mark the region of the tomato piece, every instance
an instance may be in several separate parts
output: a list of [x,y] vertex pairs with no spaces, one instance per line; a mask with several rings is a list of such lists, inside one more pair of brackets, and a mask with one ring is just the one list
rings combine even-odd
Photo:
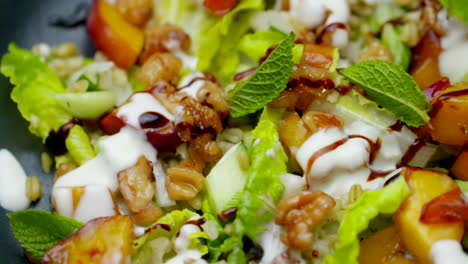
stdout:
[[423,208],[421,214],[420,221],[426,224],[440,224],[447,223],[464,221],[468,220],[468,202],[459,188],[456,188],[439,196],[435,198],[426,204]]
[[111,113],[100,121],[100,127],[104,132],[104,133],[108,135],[112,135],[118,133],[122,127],[126,125],[124,121],[113,113]]
[[204,0],[204,6],[211,12],[215,15],[219,17],[221,17],[228,13],[228,12],[234,8],[237,3],[237,0]]

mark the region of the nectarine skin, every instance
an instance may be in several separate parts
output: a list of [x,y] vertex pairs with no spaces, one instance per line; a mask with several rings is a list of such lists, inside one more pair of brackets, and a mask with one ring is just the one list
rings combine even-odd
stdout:
[[134,65],[143,47],[144,41],[144,34],[142,30],[127,22],[123,16],[119,13],[115,7],[103,0],[94,0],[87,21],[87,30],[90,37],[98,50],[102,52],[119,67],[123,69],[127,69]]
[[431,264],[430,251],[432,244],[441,239],[451,239],[461,241],[465,231],[465,223],[461,222],[438,224],[425,224],[420,221],[421,213],[425,204],[438,196],[459,187],[449,176],[439,172],[407,167],[402,172],[411,191],[411,193],[402,204],[394,217],[395,223],[405,247],[411,255],[415,256],[420,263],[425,264]]
[[42,260],[43,264],[83,264],[81,263],[94,264],[104,263],[111,264],[122,264],[129,263],[131,250],[134,237],[132,220],[127,216],[115,216],[111,217],[103,217],[94,219],[90,221],[65,240],[60,241],[46,252]]

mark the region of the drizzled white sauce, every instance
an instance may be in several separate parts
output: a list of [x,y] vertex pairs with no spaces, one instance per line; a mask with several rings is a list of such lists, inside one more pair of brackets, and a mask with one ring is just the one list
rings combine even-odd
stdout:
[[[203,231],[196,225],[190,224],[186,224],[181,227],[179,232],[179,236],[174,240],[174,245],[177,255],[164,263],[167,264],[184,264],[188,262],[196,264],[206,264],[207,262],[202,259],[202,255],[200,251],[187,248],[190,246],[190,240],[189,236],[194,233]],[[192,218],[189,220],[195,220],[198,218]]]
[[144,133],[128,127],[123,127],[120,132],[99,142],[101,152],[93,159],[76,169],[60,177],[55,183],[54,188],[61,187],[74,187],[92,185],[103,185],[115,192],[118,188],[117,173],[134,165],[140,156],[144,156],[152,162],[156,162],[156,150],[146,140]]
[[464,253],[463,249],[458,241],[446,239],[447,240],[440,240],[435,242],[431,247],[430,256],[432,260],[433,264],[444,264],[448,263],[453,264],[464,264],[468,263],[468,255]]
[[184,93],[196,100],[199,100],[198,95],[197,95],[199,90],[205,85],[206,81],[202,80],[197,80],[193,82],[193,83],[186,87],[178,91],[178,93]]
[[[335,197],[338,197],[346,194],[351,186],[357,184],[361,185],[364,189],[368,189],[372,190],[381,188],[385,182],[392,174],[369,181],[368,178],[373,170],[381,172],[395,170],[397,164],[415,138],[415,135],[410,132],[406,127],[402,128],[401,132],[394,131],[390,132],[385,129],[378,128],[361,121],[348,122],[343,129],[335,128],[320,130],[309,137],[296,152],[296,159],[306,174],[310,188],[314,190],[321,190]],[[306,170],[310,159],[316,152],[340,140],[346,142],[336,148],[318,157],[313,163],[310,172]],[[370,152],[370,145],[368,141],[362,138],[356,137],[349,138],[350,135],[357,136],[362,136],[375,143],[380,140],[381,146],[372,164],[369,164]]]
[[290,16],[294,19],[301,23],[308,28],[313,28],[319,26],[323,22],[325,18],[328,9],[331,13],[327,19],[326,25],[337,22],[341,22],[345,23],[349,20],[350,12],[349,6],[346,0],[290,0]]
[[26,183],[27,177],[22,167],[15,157],[6,149],[1,149],[0,152],[0,205],[6,209],[12,211],[17,211],[26,209],[29,206],[30,202],[26,195]]
[[132,96],[131,96],[128,102],[120,107],[116,115],[123,120],[129,125],[135,128],[141,129],[139,118],[142,114],[148,112],[155,112],[160,114],[172,121],[174,117],[155,97],[148,93],[136,93]]
[[[85,187],[84,191],[81,197],[74,197],[79,200],[74,202],[73,189],[78,187],[62,187],[54,188],[52,195],[52,200],[56,210],[59,214],[82,222],[86,222],[97,217],[112,216],[117,214],[117,209],[114,203],[112,192],[107,187],[100,185],[90,185]],[[76,204],[76,207],[73,205]]]
[[306,182],[305,178],[300,176],[288,173],[280,174],[280,178],[285,188],[284,192],[283,193],[282,198],[284,198],[292,195],[306,189]]
[[468,72],[468,25],[459,21],[454,17],[446,19],[447,14],[444,8],[438,15],[439,20],[446,31],[446,35],[441,40],[441,44],[443,51],[439,57],[439,69],[442,75],[448,77],[451,82],[459,82]]

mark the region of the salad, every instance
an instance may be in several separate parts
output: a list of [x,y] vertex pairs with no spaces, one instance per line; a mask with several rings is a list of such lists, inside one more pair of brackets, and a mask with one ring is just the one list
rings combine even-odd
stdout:
[[[8,216],[13,233],[25,250],[26,255],[33,263],[167,263],[172,264],[241,263],[362,263],[468,263],[468,237],[465,233],[468,215],[468,2],[461,0],[148,0],[94,0],[87,18],[87,31],[98,52],[91,58],[82,57],[73,43],[51,46],[41,42],[28,51],[12,43],[1,61],[0,71],[13,83],[11,96],[34,136],[40,137],[49,151],[40,156],[44,171],[54,171],[52,193],[43,194],[40,179],[26,175],[18,161],[7,149],[0,149],[0,205],[11,212]],[[36,200],[50,198],[54,212],[26,209]]]

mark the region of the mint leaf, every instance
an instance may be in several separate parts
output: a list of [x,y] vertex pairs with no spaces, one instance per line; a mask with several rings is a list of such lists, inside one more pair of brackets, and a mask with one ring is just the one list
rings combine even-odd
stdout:
[[412,77],[404,71],[402,67],[391,62],[380,60],[374,60],[359,63],[347,68],[338,70],[342,75],[365,90],[369,98],[375,101],[383,107],[393,112],[398,118],[409,126],[418,127],[428,122],[429,117],[427,113],[430,103]]
[[228,94],[228,100],[230,104],[230,109],[232,117],[240,117],[257,111],[264,107],[268,103],[278,96],[280,92],[286,88],[289,78],[292,74],[293,60],[293,51],[295,36],[292,32],[286,39],[282,41],[279,45],[264,62],[260,65],[255,73],[249,79],[239,82]]
[[66,217],[40,210],[25,210],[6,215],[10,218],[10,225],[15,236],[27,252],[31,253],[36,260],[41,260],[47,250],[60,241],[68,237],[79,228],[83,225],[82,223]]
[[447,8],[449,12],[453,13],[457,18],[465,22],[468,22],[468,1],[464,0],[440,0],[439,2]]

